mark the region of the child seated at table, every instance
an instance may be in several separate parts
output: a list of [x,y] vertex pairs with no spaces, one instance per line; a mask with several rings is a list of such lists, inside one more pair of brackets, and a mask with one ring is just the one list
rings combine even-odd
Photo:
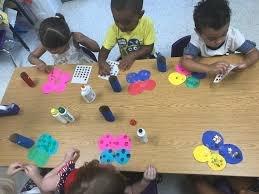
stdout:
[[[57,189],[60,193],[73,194],[77,193],[78,194],[89,193],[107,194],[105,193],[120,194],[140,194],[149,185],[152,180],[155,180],[156,176],[156,170],[154,167],[150,166],[147,168],[141,181],[129,186],[126,184],[126,180],[124,176],[117,170],[111,165],[102,165],[96,160],[86,163],[78,169],[75,168],[75,163],[80,155],[80,151],[76,149],[72,149],[66,153],[66,154],[63,162],[47,174],[38,185],[44,192],[50,191],[54,191]],[[34,171],[26,170],[27,174],[32,180],[36,179],[36,182],[39,175],[38,171],[32,170]]]
[[245,37],[236,29],[230,26],[230,22],[231,10],[229,6],[229,2],[226,0],[201,0],[195,7],[193,15],[195,26],[195,32],[191,36],[190,42],[184,50],[184,54],[182,60],[183,66],[187,69],[194,72],[204,72],[213,74],[224,73],[226,72],[229,65],[229,63],[225,61],[219,61],[209,65],[205,64],[199,62],[198,56],[207,57],[222,55],[232,52],[238,51],[244,54],[244,60],[238,64],[237,70],[243,70],[257,62],[259,58],[259,53],[254,42],[245,39]]
[[204,177],[199,176],[195,176],[191,178],[193,182],[196,190],[198,194],[259,194],[259,180],[255,178],[243,177],[216,177],[202,176]]
[[39,58],[47,51],[51,53],[54,60],[54,64],[89,64],[94,62],[87,54],[83,52],[82,48],[79,46],[81,45],[89,49],[94,52],[99,52],[100,49],[98,44],[93,40],[89,38],[83,34],[79,32],[71,32],[67,23],[65,20],[64,16],[60,14],[56,14],[56,17],[51,17],[46,19],[41,22],[39,30],[39,37],[41,42],[40,46],[33,51],[29,56],[28,59],[31,64],[35,65],[39,70],[49,72],[50,68],[45,62]]
[[150,58],[153,54],[155,38],[155,32],[153,23],[151,19],[144,16],[143,4],[143,0],[111,0],[111,9],[112,13],[115,23],[109,28],[104,42],[98,57],[99,70],[99,74],[104,75],[109,75],[110,71],[110,68],[106,61],[110,52],[117,42],[119,47],[122,60],[120,61],[119,68],[122,70],[129,70],[135,60],[139,59]]
[[[24,171],[24,166],[26,165],[19,162],[15,162],[15,163],[10,164],[6,172],[6,175],[1,177],[0,178],[0,193],[3,194],[18,194],[16,193],[25,194],[52,194],[48,192],[43,192],[37,187],[31,187],[24,189],[20,191],[17,191],[16,186],[16,184],[13,178],[17,172]],[[42,178],[39,174],[39,179],[41,179]]]

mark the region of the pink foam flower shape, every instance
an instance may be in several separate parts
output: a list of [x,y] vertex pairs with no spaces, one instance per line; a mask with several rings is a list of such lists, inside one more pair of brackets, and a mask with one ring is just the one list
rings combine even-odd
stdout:
[[46,94],[53,93],[60,93],[64,91],[66,87],[68,82],[72,79],[72,75],[70,73],[62,71],[61,69],[55,68],[54,68],[48,76],[48,81],[42,85],[42,92]]

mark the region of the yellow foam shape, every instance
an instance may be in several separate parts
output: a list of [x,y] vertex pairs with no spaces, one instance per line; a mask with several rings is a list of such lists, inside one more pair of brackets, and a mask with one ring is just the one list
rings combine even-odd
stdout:
[[200,145],[196,147],[195,148],[193,152],[193,155],[195,159],[196,160],[203,163],[206,162],[208,162],[210,157],[211,157],[211,153],[212,154],[208,147],[207,147],[203,145]]
[[211,169],[215,171],[219,171],[223,170],[226,166],[226,162],[224,158],[220,155],[217,153],[213,153],[209,158],[208,165]]
[[168,79],[170,83],[177,86],[185,82],[186,78],[186,76],[177,72],[174,72],[170,74],[168,78]]

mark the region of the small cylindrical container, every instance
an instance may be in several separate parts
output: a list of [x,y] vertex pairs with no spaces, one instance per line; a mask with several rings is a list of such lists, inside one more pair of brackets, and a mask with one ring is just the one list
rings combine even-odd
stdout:
[[157,68],[159,72],[166,72],[167,70],[166,58],[164,56],[159,53],[157,53]]
[[58,110],[56,108],[52,108],[51,111],[51,115],[57,120],[64,124],[67,124],[69,122],[63,117],[62,117]]
[[107,121],[111,122],[115,121],[115,118],[113,114],[108,106],[101,106],[99,109],[99,110],[105,119]]
[[10,141],[23,147],[28,149],[30,148],[34,145],[34,141],[33,140],[29,138],[16,133],[12,134],[9,138]]
[[74,122],[75,120],[74,116],[64,107],[59,107],[58,110],[61,116],[70,123]]
[[28,86],[33,87],[35,86],[35,83],[34,83],[26,72],[22,72],[20,75],[21,78],[26,82]]
[[138,129],[137,130],[137,135],[138,137],[143,143],[147,143],[148,141],[147,133],[146,133],[145,129],[141,128],[140,128]]
[[109,81],[114,92],[121,92],[122,89],[118,79],[117,76],[110,76],[109,79]]
[[96,95],[94,91],[91,86],[87,85],[82,85],[81,88],[81,95],[84,100],[88,103],[92,103],[96,98]]

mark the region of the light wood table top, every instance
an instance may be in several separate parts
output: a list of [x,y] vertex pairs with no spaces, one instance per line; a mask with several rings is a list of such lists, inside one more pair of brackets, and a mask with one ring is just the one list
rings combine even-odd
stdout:
[[[65,152],[71,147],[78,147],[82,152],[77,166],[98,157],[100,153],[97,147],[97,141],[100,136],[106,133],[111,133],[115,135],[126,133],[133,138],[132,158],[126,166],[119,166],[119,169],[131,171],[143,171],[148,164],[156,166],[159,172],[189,174],[204,174],[246,176],[259,176],[258,162],[259,158],[259,85],[259,63],[246,71],[229,76],[219,86],[212,86],[209,79],[202,80],[199,89],[187,89],[184,84],[180,86],[174,86],[169,83],[168,76],[173,71],[173,67],[179,62],[179,58],[168,59],[169,70],[165,73],[157,72],[154,60],[148,60],[136,61],[130,72],[147,69],[152,72],[151,79],[155,80],[157,84],[155,90],[136,96],[130,96],[127,91],[127,84],[125,78],[127,72],[121,72],[119,78],[124,91],[120,93],[113,93],[108,82],[97,77],[98,67],[94,66],[89,82],[98,96],[92,104],[85,103],[80,95],[80,85],[70,83],[64,93],[43,95],[39,88],[47,80],[47,75],[38,71],[34,68],[17,68],[14,73],[4,96],[2,104],[16,102],[21,108],[20,115],[0,118],[0,165],[7,165],[15,161],[28,162],[26,155],[26,150],[8,141],[9,134],[18,133],[35,139],[43,133],[48,132],[58,140],[60,144],[59,152],[51,158],[47,166],[52,167],[62,160]],[[232,143],[238,145],[243,150],[244,160],[240,164],[227,166],[223,171],[217,172],[211,170],[207,165],[195,161],[192,153],[195,146],[202,144],[201,139],[203,133],[210,128],[220,131],[223,135],[226,143]],[[64,125],[55,120],[50,114],[50,109],[65,104],[77,118],[75,123]],[[98,110],[101,105],[108,105],[116,116],[116,122],[110,123],[105,121]],[[26,71],[38,84],[35,88],[29,88],[19,76],[22,71]],[[148,134],[149,140],[147,144],[140,143],[136,135],[137,128],[145,128]],[[241,59],[238,55],[219,58],[234,63],[238,63]],[[60,65],[62,69],[73,73],[75,65]],[[133,127],[128,122],[132,119],[137,119],[137,125]],[[211,63],[219,59],[215,58],[203,59],[207,63]]]

